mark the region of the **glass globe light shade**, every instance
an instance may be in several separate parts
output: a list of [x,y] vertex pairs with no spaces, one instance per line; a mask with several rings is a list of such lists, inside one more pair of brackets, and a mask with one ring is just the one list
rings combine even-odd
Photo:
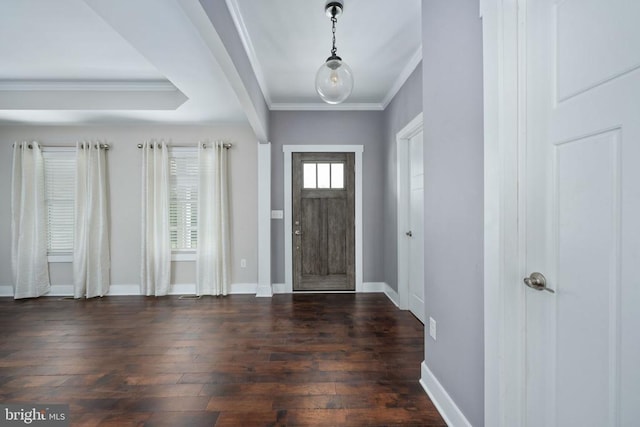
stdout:
[[353,75],[350,67],[337,56],[333,56],[326,61],[319,69],[316,75],[316,91],[324,101],[330,104],[338,104],[342,102],[351,94],[353,87]]

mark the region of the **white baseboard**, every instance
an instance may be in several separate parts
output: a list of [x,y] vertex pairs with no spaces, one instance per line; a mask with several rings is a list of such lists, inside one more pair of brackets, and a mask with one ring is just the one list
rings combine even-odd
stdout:
[[[109,289],[107,296],[130,296],[141,295],[139,284],[112,284]],[[235,283],[230,285],[230,290],[229,294],[256,294],[257,284],[245,283]],[[169,295],[196,295],[196,288],[195,284],[173,284],[169,290]],[[73,296],[73,285],[51,285],[51,291],[44,296]],[[5,286],[0,286],[0,297],[14,297],[12,285]]]
[[286,293],[286,285],[283,283],[276,283],[272,284],[272,290],[273,294],[282,294]]
[[399,298],[397,292],[393,289],[385,282],[364,282],[363,285],[363,292],[368,293],[384,293],[389,299],[397,307],[399,307]]
[[[112,296],[141,295],[139,285],[135,284],[131,285],[111,285],[108,295]],[[196,295],[196,284],[172,284],[169,290],[169,295]],[[230,285],[229,294],[255,294],[256,292],[257,284],[245,283],[234,283]]]
[[400,308],[399,305],[399,297],[398,293],[387,284],[385,282],[385,288],[384,292],[392,303],[397,307]]
[[377,293],[384,292],[386,284],[387,283],[381,282],[365,282],[363,283],[362,292],[365,293]]
[[230,294],[251,294],[256,295],[258,286],[257,283],[235,283],[230,285]]
[[469,422],[437,379],[429,369],[424,360],[421,365],[421,376],[420,383],[436,407],[448,426],[453,427],[472,427],[471,423]]
[[52,285],[50,291],[45,295],[48,296],[73,296],[74,292],[74,290],[73,285]]
[[[362,293],[385,293],[390,300],[398,307],[399,298],[397,292],[390,287],[387,283],[383,282],[364,282]],[[283,283],[273,283],[272,286],[272,294],[281,294],[286,293],[286,285]]]
[[124,296],[137,295],[141,295],[140,290],[140,284],[113,284],[109,286],[109,291],[107,296]]
[[[231,285],[230,294],[254,294],[258,297],[270,297],[274,294],[284,294],[286,289],[284,283],[275,283],[269,288],[260,289],[256,283],[235,283]],[[365,282],[363,285],[363,292],[368,293],[384,293],[398,307],[398,293],[387,284],[383,282]],[[124,296],[141,295],[139,284],[112,284],[107,296]],[[195,295],[195,284],[175,284],[170,286],[169,295]],[[73,285],[53,285],[47,296],[73,296]],[[14,297],[13,285],[0,285],[0,297]]]
[[[44,296],[73,296],[73,285],[52,285],[50,291]],[[12,285],[0,285],[0,297],[14,297],[14,291]]]
[[257,285],[256,292],[256,297],[272,297],[274,292],[273,291],[271,285]]

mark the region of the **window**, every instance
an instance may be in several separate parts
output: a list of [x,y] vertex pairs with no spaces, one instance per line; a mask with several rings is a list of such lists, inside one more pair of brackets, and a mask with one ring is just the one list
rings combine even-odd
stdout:
[[198,198],[198,155],[196,150],[188,149],[180,149],[172,148],[169,155],[169,210],[170,232],[171,247],[173,252],[193,252],[197,247],[197,220]]
[[319,163],[303,163],[303,187],[306,189],[344,189],[344,163]]
[[[67,258],[72,254],[74,245],[75,175],[75,149],[43,151],[45,191],[45,201],[47,228],[47,251],[49,256],[62,256]],[[58,259],[63,262],[71,259]],[[50,261],[55,260],[50,257]]]

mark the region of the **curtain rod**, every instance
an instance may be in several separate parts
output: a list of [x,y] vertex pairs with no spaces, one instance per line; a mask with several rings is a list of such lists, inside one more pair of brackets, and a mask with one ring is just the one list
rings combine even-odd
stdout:
[[[192,147],[192,145],[176,145],[175,145],[172,144],[167,146],[171,147]],[[230,143],[223,143],[223,147],[226,149],[228,149],[232,148],[232,144]],[[142,147],[143,149],[143,144],[137,144],[137,147],[141,149]],[[206,148],[206,144],[204,142],[203,144],[203,148]]]
[[[74,148],[77,146],[73,145],[39,145],[43,148]],[[111,145],[107,143],[100,143],[99,145],[101,149],[109,150],[111,147]],[[28,143],[28,148],[32,150],[32,143]],[[15,147],[16,143],[12,143],[12,147]],[[80,143],[82,144],[86,144],[86,142],[84,143]]]

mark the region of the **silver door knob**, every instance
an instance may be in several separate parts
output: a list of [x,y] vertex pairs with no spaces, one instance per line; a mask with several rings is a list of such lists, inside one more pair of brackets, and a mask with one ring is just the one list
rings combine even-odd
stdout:
[[302,235],[302,232],[300,230],[296,230],[295,229],[294,234],[298,236]]
[[524,283],[529,287],[533,289],[541,291],[545,290],[551,293],[555,293],[554,290],[547,288],[546,283],[546,279],[544,275],[538,272],[534,272],[528,277],[524,278]]

